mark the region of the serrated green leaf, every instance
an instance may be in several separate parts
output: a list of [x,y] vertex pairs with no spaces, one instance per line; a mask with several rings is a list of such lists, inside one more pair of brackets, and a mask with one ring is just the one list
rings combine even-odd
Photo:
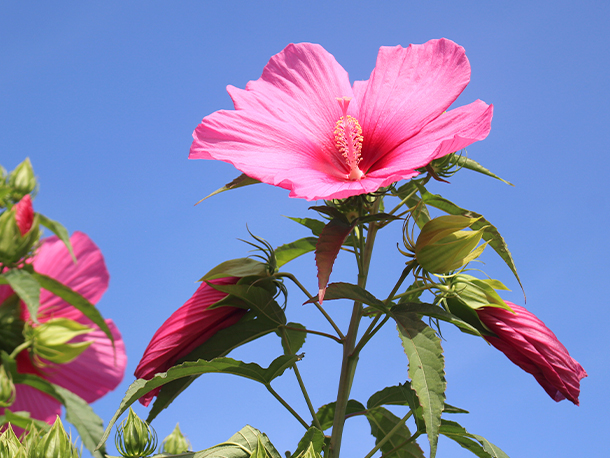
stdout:
[[406,354],[409,360],[409,375],[412,389],[416,392],[423,411],[423,416],[430,445],[430,458],[435,458],[438,441],[439,429],[445,398],[446,381],[444,375],[444,359],[440,340],[434,330],[421,321],[416,314],[405,313],[391,314],[396,321],[399,334]]
[[[268,334],[277,328],[277,324],[269,320],[259,318],[251,319],[247,313],[239,322],[230,327],[219,331],[204,343],[179,360],[177,364],[188,361],[196,361],[200,359],[209,361],[215,358],[226,356],[234,349],[257,338]],[[184,377],[163,385],[150,411],[147,420],[148,424],[199,376]]]
[[141,397],[154,389],[179,378],[201,375],[207,373],[224,373],[236,375],[254,380],[267,386],[275,378],[279,376],[297,360],[296,356],[283,355],[275,359],[266,370],[255,363],[246,363],[230,358],[217,358],[211,361],[199,360],[195,362],[186,362],[171,368],[166,373],[158,373],[151,380],[138,379],[131,384],[105,431],[100,444],[106,441],[114,424],[123,413],[135,402]]
[[9,270],[1,274],[0,275],[20,298],[26,305],[31,319],[38,324],[37,316],[40,305],[40,284],[30,273],[23,269],[9,269]]
[[[387,310],[383,301],[379,300],[370,293],[361,287],[353,284],[341,282],[337,282],[328,284],[324,298],[326,300],[348,299],[357,301],[383,311]],[[310,303],[319,299],[313,298],[305,303]]]
[[477,162],[467,157],[463,156],[455,156],[455,160],[454,163],[461,167],[480,173],[499,180],[511,186],[515,186],[513,184],[507,181],[496,175],[483,166]]
[[82,313],[86,317],[99,327],[106,335],[114,345],[114,338],[108,326],[100,312],[93,304],[80,294],[69,287],[46,275],[33,271],[32,275],[38,282],[41,287],[59,297],[71,305]]
[[223,262],[215,267],[203,276],[199,281],[207,281],[219,278],[234,277],[261,276],[265,276],[267,273],[267,265],[259,261],[249,258],[239,258]]
[[425,424],[423,418],[423,412],[416,394],[411,387],[410,382],[406,381],[405,384],[385,388],[372,395],[367,402],[367,409],[371,409],[385,405],[403,405],[408,406],[413,413],[416,424],[419,430],[425,431]]
[[419,446],[415,441],[408,441],[412,436],[407,426],[403,423],[390,437],[386,439],[388,435],[396,426],[401,420],[385,408],[381,407],[377,407],[367,411],[366,415],[371,427],[371,433],[376,439],[376,444],[385,439],[384,443],[381,447],[381,451],[384,456],[392,453],[391,458],[424,458],[423,452]]
[[207,283],[216,290],[229,294],[230,296],[208,308],[214,308],[220,305],[226,305],[231,304],[231,298],[235,297],[243,301],[258,315],[274,322],[279,325],[286,324],[286,319],[284,311],[275,300],[273,294],[266,287],[249,284],[222,285]]
[[523,290],[523,286],[518,275],[514,261],[505,241],[495,226],[494,226],[481,215],[477,213],[463,209],[439,195],[432,194],[423,189],[422,198],[424,202],[445,212],[452,215],[460,215],[472,218],[479,218],[477,222],[473,223],[471,227],[474,230],[485,229],[483,233],[483,239],[489,242],[489,244],[504,261],[512,272]]
[[208,449],[197,452],[189,452],[178,455],[181,458],[250,458],[260,443],[264,447],[265,451],[269,458],[282,458],[270,441],[267,436],[251,426],[247,425],[226,441]]
[[69,234],[66,228],[62,224],[47,217],[39,213],[35,213],[38,215],[40,223],[41,224],[52,232],[64,243],[68,250],[71,256],[74,263],[78,262],[72,248]]
[[426,303],[417,302],[413,303],[401,303],[393,307],[392,308],[392,314],[401,314],[414,313],[435,318],[453,324],[461,330],[471,334],[480,336],[479,330],[477,328],[453,314],[448,312],[441,307]]
[[278,268],[304,254],[314,251],[317,241],[317,237],[306,237],[287,244],[285,244],[275,249],[275,254]]
[[223,192],[234,189],[254,184],[260,183],[260,181],[250,177],[243,173],[229,183],[218,189],[202,199],[198,201],[195,205],[197,205],[208,198]]
[[302,453],[304,452],[311,446],[316,453],[320,454],[323,450],[325,439],[324,433],[318,429],[314,427],[310,427],[300,441],[296,450],[292,455],[292,458],[296,458]]
[[[301,348],[305,342],[307,335],[305,326],[298,323],[289,322],[285,326],[281,326],[275,331],[281,339],[282,337],[282,346],[286,355],[295,355]],[[301,331],[287,328],[292,328],[301,329]]]
[[313,235],[317,237],[321,234],[326,224],[324,222],[314,219],[310,218],[306,218],[288,217],[290,219],[310,229]]
[[[444,435],[459,443],[463,447],[469,450],[476,455],[482,458],[508,458],[508,456],[499,448],[481,436],[469,433],[460,425],[456,422],[446,420],[442,420],[440,432]],[[475,438],[478,443],[471,440]]]
[[[319,408],[316,414],[317,417],[323,430],[330,428],[333,424],[335,412],[336,402],[333,402],[322,406]],[[358,413],[365,414],[366,408],[360,402],[353,400],[348,400],[346,411],[346,416]]]

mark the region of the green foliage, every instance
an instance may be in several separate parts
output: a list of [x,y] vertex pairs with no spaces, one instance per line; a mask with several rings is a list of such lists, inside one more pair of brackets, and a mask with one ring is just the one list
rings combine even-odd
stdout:
[[499,448],[481,436],[468,433],[465,428],[453,421],[443,420],[440,427],[440,433],[455,441],[464,448],[470,451],[477,456],[481,458],[508,458],[508,456]]
[[307,336],[304,326],[298,323],[294,323],[290,322],[285,326],[281,326],[275,331],[282,340],[282,345],[285,355],[295,355],[301,348],[304,344]]
[[297,448],[293,454],[291,458],[296,458],[304,454],[307,456],[307,451],[312,449],[315,454],[321,454],[325,443],[325,438],[324,433],[315,427],[312,427],[307,430],[305,434],[299,442]]
[[501,181],[511,186],[515,186],[513,184],[501,178],[490,171],[477,162],[465,156],[455,156],[454,163],[460,167],[462,167],[483,174]]
[[34,322],[38,322],[37,318],[38,310],[40,306],[40,285],[36,278],[25,269],[10,269],[5,272],[0,274],[0,284],[8,284],[26,305],[31,318]]
[[58,222],[51,219],[39,213],[37,213],[39,220],[41,225],[48,229],[56,235],[65,245],[68,249],[74,263],[78,262],[74,254],[72,245],[71,244],[69,234],[67,230],[63,225]]
[[195,205],[196,205],[209,198],[220,193],[230,190],[254,184],[260,183],[260,181],[250,177],[243,173],[229,183],[218,189],[202,199],[198,201]]
[[202,277],[199,281],[203,281],[229,277],[265,276],[267,273],[267,265],[259,261],[249,258],[239,258],[223,262],[215,267]]
[[479,336],[481,335],[477,327],[474,326],[468,322],[436,305],[425,303],[417,302],[415,303],[401,303],[392,307],[391,312],[394,317],[401,317],[406,314],[415,314],[427,316],[453,324],[462,331],[467,333]]
[[[328,284],[324,298],[326,300],[349,299],[371,306],[378,310],[385,312],[387,309],[384,302],[376,298],[368,291],[357,285],[341,282]],[[315,298],[306,302],[307,303],[315,301]]]
[[411,434],[403,419],[399,418],[383,407],[377,407],[367,411],[366,417],[371,427],[371,433],[376,439],[376,445],[382,444],[380,448],[383,455],[395,458],[424,458],[423,452],[419,446],[415,441],[415,437]]
[[275,254],[278,269],[279,268],[291,261],[304,254],[314,251],[316,247],[317,237],[306,237],[281,246],[275,249]]
[[[333,423],[335,413],[336,401],[328,404],[324,405],[318,409],[316,415],[319,421],[323,431],[331,427]],[[349,400],[347,404],[346,416],[355,414],[359,413],[363,415],[366,409],[360,402],[353,400]]]
[[409,360],[409,376],[411,380],[411,386],[417,394],[421,406],[423,410],[423,416],[430,445],[430,458],[435,458],[441,417],[444,406],[446,383],[444,375],[444,360],[440,340],[434,330],[421,321],[416,314],[406,313],[393,316],[396,321],[399,334],[406,354]]

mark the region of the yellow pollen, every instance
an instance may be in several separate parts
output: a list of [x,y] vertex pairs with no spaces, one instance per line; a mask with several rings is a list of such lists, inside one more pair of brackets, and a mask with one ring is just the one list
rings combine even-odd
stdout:
[[362,142],[363,142],[362,129],[357,119],[347,114],[347,108],[351,99],[347,97],[336,98],[343,110],[343,114],[336,123],[334,131],[335,143],[338,150],[345,159],[350,171],[346,176],[347,179],[353,181],[360,180],[365,174],[357,167],[361,160]]

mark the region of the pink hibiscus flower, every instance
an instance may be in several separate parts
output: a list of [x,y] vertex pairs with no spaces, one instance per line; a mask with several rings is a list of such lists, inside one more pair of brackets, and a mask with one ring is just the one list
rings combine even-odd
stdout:
[[539,319],[526,309],[507,301],[506,302],[516,313],[497,307],[483,307],[476,310],[480,319],[497,337],[484,336],[486,340],[503,353],[514,363],[527,372],[533,375],[546,392],[557,402],[566,398],[575,404],[579,406],[580,380],[588,375],[578,362],[573,359],[551,330]]
[[[142,358],[135,371],[134,375],[138,378],[151,379],[156,373],[165,372],[170,368],[180,359],[201,345],[219,331],[235,324],[247,311],[236,307],[224,306],[212,309],[207,308],[213,304],[225,298],[228,294],[218,291],[203,281],[192,297],[182,306],[171,315],[155,333],[146,349]],[[232,285],[237,283],[239,277],[228,277],[209,281],[211,283],[221,285]],[[148,406],[153,397],[157,395],[161,388],[157,388],[139,399],[142,404]]]
[[236,110],[222,110],[205,117],[194,133],[189,159],[216,159],[230,163],[250,177],[291,191],[290,196],[309,200],[342,198],[371,192],[397,181],[418,175],[417,169],[425,166],[435,159],[456,151],[486,137],[490,130],[493,108],[480,100],[446,112],[470,81],[470,66],[463,48],[446,38],[416,45],[380,48],[376,65],[368,81],[357,81],[351,85],[346,71],[320,45],[308,43],[292,44],[270,59],[259,80],[248,82],[245,90],[227,86]]
[[[35,374],[76,394],[88,402],[93,402],[115,388],[123,378],[127,360],[123,341],[120,333],[111,319],[106,321],[114,337],[116,352],[105,334],[79,311],[55,295],[43,289],[40,296],[39,322],[44,323],[53,318],[68,318],[92,328],[91,332],[75,338],[71,342],[93,341],[88,348],[69,364],[56,364],[48,362],[42,367],[33,364],[27,350],[22,351],[17,358],[18,372]],[[78,292],[95,305],[108,287],[109,277],[101,251],[84,233],[76,232],[70,238],[78,263],[74,264],[66,247],[56,236],[45,239],[33,259],[32,263],[36,271],[49,276]],[[53,398],[29,386],[16,384],[17,393],[15,403],[9,407],[11,411],[29,411],[32,417],[52,424],[61,412],[61,404]],[[13,293],[12,289],[6,285],[0,285],[0,305]],[[21,303],[22,319],[35,326],[30,319],[25,304]]]

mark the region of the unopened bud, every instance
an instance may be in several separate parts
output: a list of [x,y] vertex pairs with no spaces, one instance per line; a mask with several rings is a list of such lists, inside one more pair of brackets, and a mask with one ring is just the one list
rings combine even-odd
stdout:
[[117,428],[115,438],[115,444],[117,449],[122,456],[126,458],[136,458],[145,457],[153,453],[157,446],[157,436],[155,430],[146,422],[140,419],[130,407],[128,416]]
[[483,251],[488,242],[476,248],[482,237],[483,229],[467,231],[461,230],[469,227],[480,219],[451,215],[445,215],[433,219],[426,223],[422,228],[415,245],[415,256],[419,265],[427,272],[439,274],[445,274],[458,269],[478,257]]
[[26,194],[14,207],[15,213],[15,218],[17,225],[22,237],[26,235],[27,232],[29,232],[32,226],[34,218],[34,212],[31,198],[30,194]]
[[30,193],[36,188],[36,180],[32,166],[29,158],[27,158],[10,173],[8,181],[9,186],[22,195]]
[[78,458],[79,456],[78,450],[74,445],[65,430],[59,416],[58,416],[50,430],[45,435],[39,437],[34,450],[29,451],[32,458]]
[[9,407],[14,403],[16,395],[16,390],[12,378],[9,373],[6,372],[4,366],[0,366],[0,407]]
[[10,423],[9,423],[7,428],[5,430],[0,436],[0,458],[13,458],[18,454],[20,450],[24,450],[24,447],[19,440],[15,434]]
[[94,341],[88,341],[69,343],[68,342],[77,336],[89,333],[92,329],[75,321],[65,318],[56,318],[34,327],[28,327],[25,332],[27,339],[32,341],[31,352],[39,359],[43,359],[58,364],[65,364],[74,360],[91,345]]
[[172,433],[163,440],[161,452],[169,454],[179,454],[184,453],[188,451],[191,445],[187,438],[180,432],[179,424],[176,424],[176,426]]
[[0,264],[7,266],[11,266],[17,263],[31,253],[40,236],[38,217],[34,214],[29,193],[9,210],[5,210],[0,216]]

